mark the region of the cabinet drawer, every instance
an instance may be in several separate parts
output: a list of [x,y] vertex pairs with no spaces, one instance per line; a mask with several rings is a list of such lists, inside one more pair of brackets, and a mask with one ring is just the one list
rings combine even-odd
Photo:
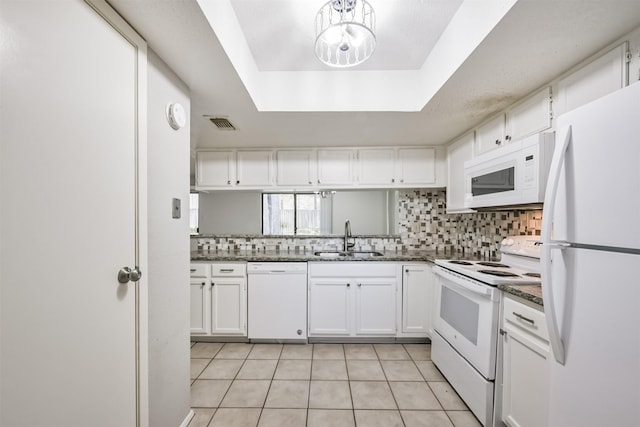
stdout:
[[505,323],[509,323],[515,325],[544,340],[549,342],[549,339],[544,312],[528,306],[507,297],[508,298],[504,298],[504,319]]
[[190,276],[193,277],[205,277],[208,275],[209,269],[209,264],[191,264],[190,267]]
[[212,270],[211,275],[220,277],[229,276],[242,276],[246,275],[246,263],[217,263],[211,265]]
[[311,262],[308,264],[309,274],[312,277],[396,277],[396,263],[387,263],[375,261],[369,262],[341,262],[333,263],[329,262],[323,262],[315,263]]

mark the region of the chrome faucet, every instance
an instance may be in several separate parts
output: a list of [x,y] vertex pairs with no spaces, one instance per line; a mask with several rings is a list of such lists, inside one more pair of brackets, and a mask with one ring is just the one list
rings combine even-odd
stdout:
[[355,246],[355,242],[351,243],[349,243],[349,239],[353,238],[352,237],[350,225],[350,221],[346,219],[345,225],[344,246],[344,251],[347,252],[352,248]]

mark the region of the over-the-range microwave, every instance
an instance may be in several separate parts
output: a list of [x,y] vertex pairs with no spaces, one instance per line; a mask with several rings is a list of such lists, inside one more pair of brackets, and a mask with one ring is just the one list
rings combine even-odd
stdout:
[[553,132],[535,134],[486,153],[464,163],[465,183],[465,197],[464,204],[466,208],[496,208],[520,205],[541,205],[543,201],[555,140]]

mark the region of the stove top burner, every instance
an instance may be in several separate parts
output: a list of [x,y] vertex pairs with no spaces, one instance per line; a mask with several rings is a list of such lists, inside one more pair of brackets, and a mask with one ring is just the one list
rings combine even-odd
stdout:
[[479,262],[476,264],[489,267],[500,268],[511,268],[507,265],[495,262]]
[[530,273],[525,273],[522,275],[535,278],[541,278],[541,274],[540,273],[536,273],[528,272]]
[[503,277],[518,277],[518,275],[513,273],[503,271],[493,270],[479,270],[480,273],[496,276]]
[[467,261],[457,260],[452,260],[448,263],[460,265],[464,265],[469,266],[474,264],[472,263]]

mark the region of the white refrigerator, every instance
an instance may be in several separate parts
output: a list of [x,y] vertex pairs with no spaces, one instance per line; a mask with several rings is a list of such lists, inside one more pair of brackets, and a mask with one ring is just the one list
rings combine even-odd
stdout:
[[640,426],[640,83],[636,83],[560,116],[556,126],[556,144],[546,191],[542,231],[542,282],[545,310],[553,355],[550,359],[549,426],[562,427],[635,427]]

